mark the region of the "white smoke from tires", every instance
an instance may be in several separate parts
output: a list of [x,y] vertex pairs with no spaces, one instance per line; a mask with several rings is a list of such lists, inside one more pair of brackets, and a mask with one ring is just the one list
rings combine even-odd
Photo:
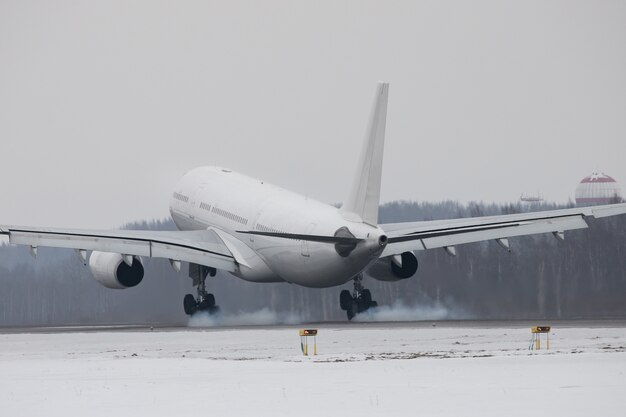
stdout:
[[408,306],[399,301],[389,306],[379,306],[368,310],[355,316],[352,321],[361,322],[388,322],[411,321],[438,320],[454,319],[469,318],[466,314],[438,303],[426,306]]
[[273,311],[268,308],[264,308],[254,312],[247,312],[229,313],[219,312],[215,314],[210,314],[207,312],[197,312],[189,318],[188,327],[208,327],[258,325],[291,325],[298,324],[303,322],[302,318],[297,314],[285,312],[279,312]]

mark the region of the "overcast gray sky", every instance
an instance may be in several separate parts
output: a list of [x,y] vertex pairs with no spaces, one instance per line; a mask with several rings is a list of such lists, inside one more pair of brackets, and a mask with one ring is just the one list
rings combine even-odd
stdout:
[[210,164],[225,166],[327,202],[340,202],[347,193],[377,80],[391,82],[381,199],[516,201],[521,193],[541,193],[549,200],[564,202],[572,195],[579,179],[600,168],[626,186],[626,2],[622,1],[322,1],[61,1],[0,0],[0,191],[0,223],[81,227],[114,227],[131,220],[167,216],[168,198],[177,179],[192,167]]

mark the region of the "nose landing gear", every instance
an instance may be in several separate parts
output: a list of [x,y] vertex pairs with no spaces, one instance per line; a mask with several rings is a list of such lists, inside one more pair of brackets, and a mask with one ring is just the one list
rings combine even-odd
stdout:
[[353,278],[354,284],[354,289],[352,295],[347,289],[340,292],[340,305],[341,309],[347,312],[348,321],[353,319],[356,315],[374,307],[379,306],[377,302],[372,300],[372,298],[370,290],[364,288],[361,282],[363,278],[362,273]]
[[193,285],[197,287],[197,296],[195,297],[191,294],[185,295],[183,302],[184,310],[187,315],[192,315],[199,311],[205,311],[213,314],[219,311],[219,307],[215,303],[215,297],[213,294],[206,291],[206,279],[208,275],[212,277],[216,275],[216,269],[200,265],[189,263],[189,276],[193,281]]

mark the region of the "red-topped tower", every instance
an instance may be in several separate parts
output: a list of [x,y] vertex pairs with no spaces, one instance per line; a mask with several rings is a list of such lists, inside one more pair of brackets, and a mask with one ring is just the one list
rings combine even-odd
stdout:
[[577,205],[593,205],[617,203],[623,201],[621,189],[618,183],[611,177],[601,172],[595,172],[590,175],[582,179],[576,189],[575,197]]

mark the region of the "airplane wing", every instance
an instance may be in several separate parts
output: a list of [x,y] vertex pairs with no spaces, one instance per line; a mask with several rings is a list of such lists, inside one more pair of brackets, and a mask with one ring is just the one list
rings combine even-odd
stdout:
[[105,231],[99,230],[83,230],[56,228],[38,228],[0,225],[0,235],[7,235],[11,244],[26,245],[36,248],[40,246],[109,252],[146,257],[165,258],[175,261],[183,261],[190,262],[232,272],[236,270],[237,264],[235,257],[227,245],[218,234],[211,230],[187,231],[152,231],[118,230]]
[[557,238],[564,239],[563,231],[569,230],[587,228],[585,217],[594,217],[599,218],[622,214],[626,214],[626,203],[598,206],[584,207],[540,212],[444,220],[412,222],[379,225],[388,236],[388,243],[381,257],[399,254],[408,251],[438,248],[446,248],[451,254],[455,254],[454,245],[495,239],[503,246],[508,248],[507,238],[517,236],[545,233],[554,233]]

